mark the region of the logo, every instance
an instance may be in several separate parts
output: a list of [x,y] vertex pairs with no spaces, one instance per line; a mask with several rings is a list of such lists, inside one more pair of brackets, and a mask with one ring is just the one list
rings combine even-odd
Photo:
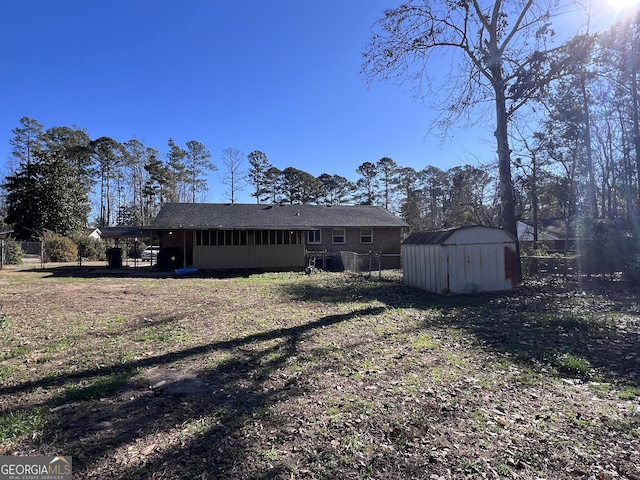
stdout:
[[72,456],[45,456],[23,457],[0,456],[0,480],[72,480]]

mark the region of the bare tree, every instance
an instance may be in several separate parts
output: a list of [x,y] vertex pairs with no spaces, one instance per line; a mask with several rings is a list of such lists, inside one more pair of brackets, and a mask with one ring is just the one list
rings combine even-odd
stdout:
[[[411,85],[417,97],[434,105],[440,113],[436,126],[447,128],[463,117],[472,115],[475,108],[489,101],[494,105],[502,228],[516,235],[515,206],[511,173],[511,161],[508,131],[509,123],[516,111],[541,92],[553,80],[563,75],[572,61],[562,46],[554,49],[547,48],[547,39],[553,35],[552,21],[558,5],[554,0],[536,2],[529,0],[499,0],[487,3],[476,0],[434,2],[427,0],[415,0],[384,12],[384,17],[377,22],[377,30],[365,50],[362,74],[369,83],[378,80]],[[429,68],[433,54],[451,52],[453,61],[451,73],[446,79],[438,78],[443,68]]]
[[243,190],[244,184],[243,175],[240,170],[245,154],[239,150],[229,147],[222,151],[221,158],[226,169],[225,175],[222,179],[222,183],[228,186],[229,190],[225,194],[232,204],[236,202],[236,197],[238,192]]

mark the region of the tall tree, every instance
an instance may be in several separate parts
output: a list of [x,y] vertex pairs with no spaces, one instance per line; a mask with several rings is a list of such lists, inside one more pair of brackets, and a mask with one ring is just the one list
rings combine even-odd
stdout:
[[[415,94],[422,100],[432,100],[441,113],[439,125],[447,126],[469,114],[476,105],[492,97],[495,115],[495,135],[497,148],[502,227],[516,236],[515,208],[511,170],[511,155],[509,143],[509,123],[516,111],[531,100],[553,80],[563,74],[571,59],[547,48],[545,40],[554,33],[552,26],[554,2],[536,3],[532,0],[497,0],[489,5],[477,0],[438,3],[427,0],[408,1],[398,8],[386,11],[364,53],[363,74],[370,83],[375,80],[412,84]],[[433,72],[440,73],[440,69],[432,69],[429,62],[435,52],[445,50],[455,55],[459,65],[459,70],[440,84]],[[425,84],[429,90],[423,91]]]
[[376,205],[378,198],[378,170],[375,164],[371,162],[365,162],[356,169],[356,171],[361,177],[357,180],[356,184],[360,194],[360,203],[366,205]]
[[231,204],[236,203],[237,194],[243,189],[242,174],[240,170],[244,157],[244,153],[237,149],[236,149],[230,147],[223,150],[221,156],[223,163],[226,168],[225,175],[222,180],[223,184],[227,185],[229,189],[226,194]]
[[12,130],[14,136],[10,141],[12,148],[11,156],[15,164],[10,166],[10,170],[14,171],[19,165],[28,164],[33,161],[35,155],[44,149],[43,140],[43,126],[37,120],[27,117],[23,117],[20,121],[20,126]]
[[110,137],[100,137],[90,143],[89,147],[97,161],[100,179],[100,203],[99,226],[112,225],[115,221],[115,215],[119,207],[114,197],[114,189],[117,195],[117,183],[120,176],[119,168],[122,164],[125,153],[121,144]]
[[283,172],[276,167],[272,166],[265,171],[265,195],[268,201],[274,204],[279,203],[283,197],[282,192]]
[[13,225],[16,237],[20,239],[35,239],[41,237],[46,229],[62,235],[78,234],[85,225],[89,202],[87,192],[76,178],[77,171],[66,159],[62,149],[37,152],[12,175],[7,177],[5,185],[7,192],[7,213],[6,222]]
[[167,155],[167,159],[166,166],[168,175],[166,188],[165,190],[166,200],[170,202],[189,202],[188,184],[185,160],[187,152],[176,144],[172,137],[168,141],[169,151]]
[[129,222],[140,225],[146,224],[148,219],[147,206],[144,197],[144,188],[149,178],[149,174],[145,167],[149,161],[149,156],[152,152],[141,142],[135,138],[128,141],[123,144],[124,152],[124,168],[126,173],[125,178],[128,184],[128,188],[130,195],[127,199],[124,206]]
[[319,185],[319,190],[318,203],[329,205],[341,205],[348,204],[352,199],[353,194],[356,190],[356,186],[346,178],[336,174],[332,175],[324,173],[318,177]]
[[388,157],[382,157],[376,164],[376,168],[378,172],[382,189],[383,204],[386,209],[391,209],[393,188],[398,172],[398,167],[395,161]]
[[461,226],[456,224],[451,225],[447,225],[447,211],[450,197],[451,185],[451,175],[446,171],[434,166],[428,166],[419,172],[419,176],[425,201],[425,212],[424,223],[426,228],[430,230],[439,229],[448,226]]
[[282,172],[281,193],[283,202],[291,204],[305,204],[314,203],[318,197],[319,185],[319,181],[309,173],[293,167],[287,167]]
[[144,220],[144,224],[150,223],[159,210],[162,204],[168,201],[167,192],[170,182],[170,173],[168,168],[161,160],[157,151],[153,149],[148,149],[147,156],[147,160],[144,168],[148,175],[148,178],[145,183],[143,189],[143,196],[145,201],[147,216]]
[[258,204],[265,200],[265,195],[267,194],[266,183],[266,179],[267,171],[271,166],[266,154],[256,149],[247,156],[250,167],[247,173],[247,180],[253,189],[251,196],[255,197]]
[[186,143],[187,148],[185,156],[184,169],[185,178],[189,188],[191,201],[193,203],[197,202],[198,195],[208,191],[208,184],[206,176],[207,172],[212,172],[217,170],[217,166],[210,160],[211,154],[202,143],[192,140]]
[[424,230],[422,219],[422,213],[424,210],[424,197],[420,188],[420,181],[421,173],[410,167],[400,167],[396,180],[396,189],[400,195],[399,208],[399,215],[410,225],[410,231],[413,232]]

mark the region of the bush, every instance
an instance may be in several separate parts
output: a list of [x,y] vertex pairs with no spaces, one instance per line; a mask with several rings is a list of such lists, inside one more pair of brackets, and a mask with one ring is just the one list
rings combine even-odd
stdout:
[[45,236],[44,241],[44,262],[72,262],[77,260],[78,253],[78,249],[75,242],[72,239],[58,235],[53,234]]
[[91,261],[103,261],[106,259],[105,252],[105,247],[104,243],[91,237],[86,236],[74,239],[79,253],[82,252],[82,258]]
[[129,245],[128,251],[127,253],[129,258],[140,258],[142,252],[146,247],[147,245],[143,242],[134,242],[133,244]]
[[636,254],[631,260],[628,265],[625,273],[628,279],[635,284],[640,285],[640,254]]
[[22,256],[23,252],[21,247],[19,243],[12,240],[4,240],[4,263],[7,265],[20,265],[23,263]]

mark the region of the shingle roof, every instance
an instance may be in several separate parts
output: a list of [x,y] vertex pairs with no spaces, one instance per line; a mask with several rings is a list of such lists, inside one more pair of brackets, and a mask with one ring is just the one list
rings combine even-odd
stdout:
[[103,227],[100,229],[102,238],[124,238],[143,237],[149,235],[149,231],[147,227],[142,228],[133,226],[116,226],[114,227]]
[[454,229],[450,230],[439,231],[423,232],[416,232],[409,235],[402,243],[405,244],[439,244],[444,242],[457,230]]
[[392,214],[381,206],[341,206],[295,205],[235,204],[184,203],[168,203],[163,205],[158,215],[148,228],[157,230],[170,229],[310,229],[326,227],[393,227],[398,228],[409,227],[406,223]]
[[498,228],[479,225],[474,225],[438,231],[432,231],[416,232],[409,235],[401,244],[408,245],[413,244],[417,245],[424,244],[448,244],[462,242],[465,244],[473,243],[473,244],[502,242],[507,241],[516,241],[507,231]]

